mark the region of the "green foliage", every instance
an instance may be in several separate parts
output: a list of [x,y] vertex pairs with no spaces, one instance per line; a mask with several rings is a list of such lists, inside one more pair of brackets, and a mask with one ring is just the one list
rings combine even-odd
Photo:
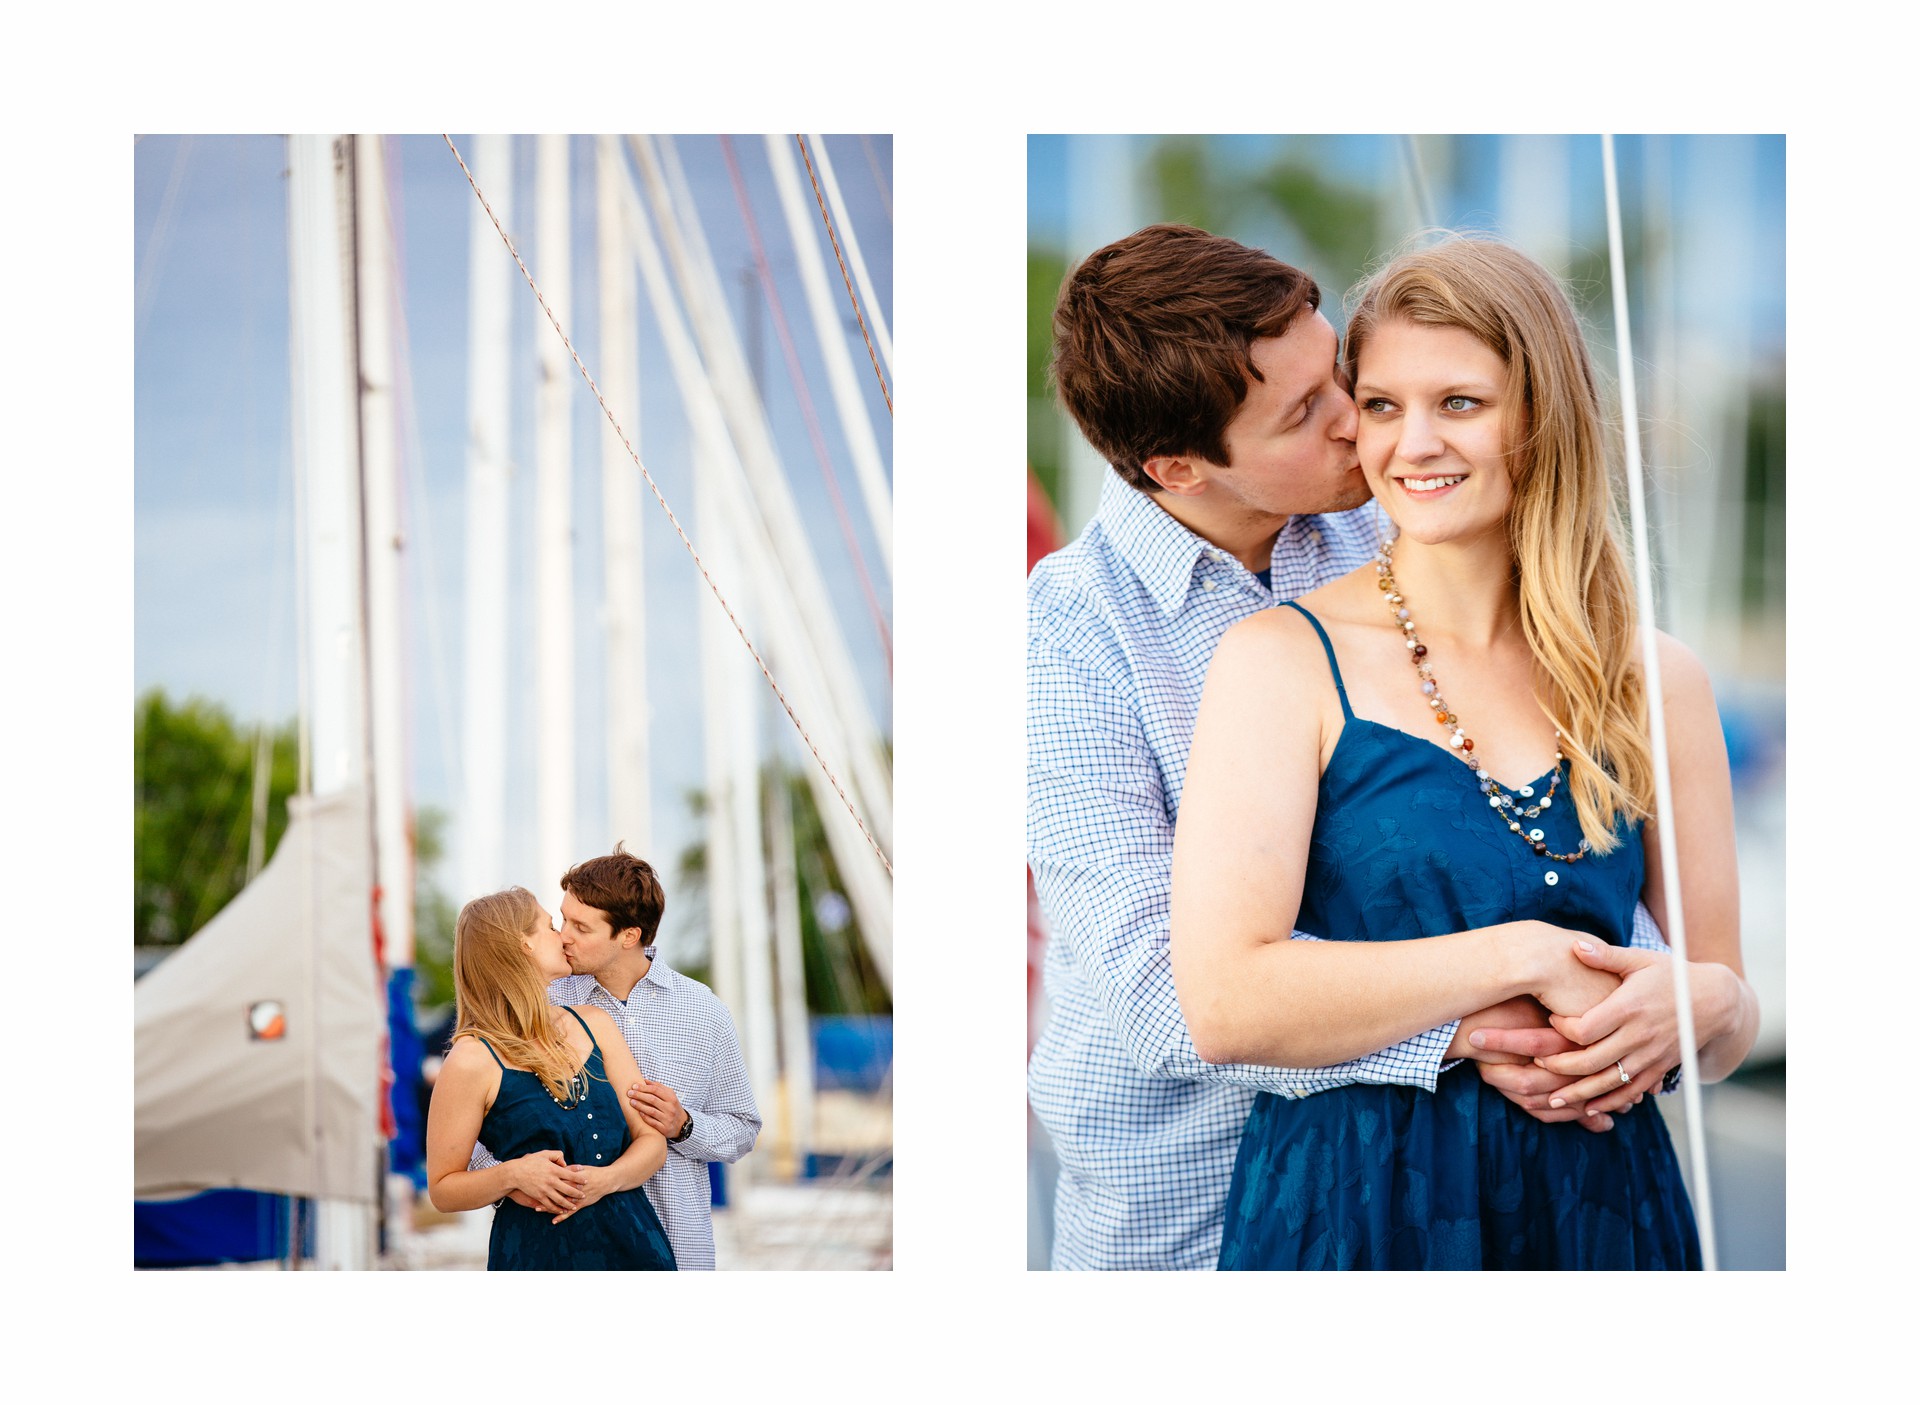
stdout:
[[415,863],[414,924],[415,1008],[422,1010],[441,1010],[454,1004],[452,950],[457,907],[437,885],[437,867],[445,852],[444,835],[449,816],[436,808],[423,805],[414,816],[414,855]]
[[[257,735],[214,704],[194,697],[176,705],[156,688],[135,703],[135,946],[170,946],[186,941],[245,886],[252,817]],[[263,861],[271,855],[287,825],[286,801],[298,783],[297,732],[291,723],[270,732],[269,788]]]
[[1030,249],[1027,262],[1027,327],[1028,463],[1051,501],[1058,502],[1060,475],[1066,434],[1076,432],[1053,400],[1047,374],[1051,353],[1051,315],[1066,273],[1066,261],[1058,251]]
[[[891,1014],[891,996],[866,950],[856,917],[850,909],[806,775],[769,765],[761,771],[763,794],[773,787],[784,788],[792,819],[796,875],[808,1009],[813,1014]],[[706,907],[709,867],[704,839],[686,847],[677,858],[675,897],[702,911]],[[704,791],[688,791],[686,801],[696,818],[709,813]],[[688,972],[710,982],[710,972],[695,969]]]

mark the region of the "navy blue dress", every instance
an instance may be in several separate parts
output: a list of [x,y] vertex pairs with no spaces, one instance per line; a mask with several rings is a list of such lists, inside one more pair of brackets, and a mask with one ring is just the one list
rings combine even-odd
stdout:
[[[676,1263],[665,1230],[642,1188],[605,1196],[556,1225],[551,1215],[505,1200],[496,1209],[491,1231],[488,1270],[674,1270]],[[588,1092],[584,1100],[570,1108],[559,1105],[535,1073],[504,1066],[498,1095],[482,1122],[480,1140],[502,1162],[542,1150],[561,1150],[569,1164],[596,1167],[611,1165],[631,1142],[618,1093],[608,1081],[598,1044],[588,1029],[592,1049],[585,1066]],[[567,1012],[587,1028],[576,1012]]]
[[[1440,1075],[1435,1092],[1397,1085],[1352,1085],[1293,1100],[1260,1093],[1246,1123],[1229,1188],[1220,1269],[1676,1269],[1701,1267],[1696,1226],[1664,1120],[1651,1101],[1616,1115],[1612,1131],[1595,1135],[1575,1123],[1542,1123],[1484,1084],[1469,1062]],[[1645,872],[1637,825],[1610,854],[1568,863],[1537,856],[1497,818],[1471,769],[1435,743],[1353,716],[1327,634],[1309,612],[1295,605],[1321,635],[1339,693],[1346,724],[1321,780],[1298,929],[1338,938],[1389,942],[1536,918],[1622,946],[1629,936]],[[1582,834],[1569,799],[1529,822],[1553,852],[1574,852]],[[1545,795],[1551,772],[1532,783],[1532,796]]]

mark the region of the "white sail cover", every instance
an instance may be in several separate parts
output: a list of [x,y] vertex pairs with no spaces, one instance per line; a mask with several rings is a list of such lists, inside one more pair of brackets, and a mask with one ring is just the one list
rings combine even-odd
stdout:
[[[212,1188],[240,1188],[299,1196],[365,1202],[375,1199],[385,1016],[372,942],[370,825],[364,792],[352,790],[316,799],[291,797],[289,826],[267,867],[213,920],[135,986],[135,1196],[153,1199]],[[255,1038],[249,1012],[266,1000],[284,1007],[284,1035],[277,1039]]]

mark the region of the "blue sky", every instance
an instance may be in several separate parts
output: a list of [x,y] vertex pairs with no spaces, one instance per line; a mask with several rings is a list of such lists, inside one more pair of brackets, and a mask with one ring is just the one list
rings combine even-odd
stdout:
[[[1676,284],[1677,317],[1754,338],[1757,347],[1780,355],[1785,338],[1785,266],[1786,141],[1781,135],[1699,135],[1650,137],[1629,135],[1616,138],[1624,221],[1632,222],[1654,186],[1667,190],[1673,217],[1686,228],[1688,262]],[[1397,191],[1404,178],[1400,137],[1389,135],[1321,135],[1309,137],[1240,134],[1204,138],[1210,157],[1226,169],[1259,168],[1290,150],[1312,157],[1324,171],[1352,185]],[[1437,219],[1442,225],[1501,230],[1504,216],[1500,163],[1505,136],[1420,137]],[[1069,140],[1065,135],[1033,135],[1028,138],[1028,235],[1033,242],[1064,249],[1069,240]],[[1575,240],[1598,248],[1606,245],[1602,161],[1598,136],[1567,137],[1564,148],[1569,214]],[[1285,259],[1288,236],[1277,224],[1269,228],[1217,231],[1260,244]],[[1110,136],[1089,139],[1098,143],[1127,143],[1143,154],[1157,138]],[[1450,157],[1450,179],[1439,168]]]
[[[241,719],[289,720],[297,710],[289,389],[285,143],[280,137],[149,137],[137,143],[134,164],[135,436],[135,686],[216,699]],[[409,655],[414,803],[459,810],[469,221],[477,203],[445,143],[437,136],[390,139],[411,383],[412,431],[401,407],[409,541]],[[747,236],[719,138],[679,137],[678,147],[737,324],[758,362],[776,440],[873,712],[890,733],[891,691],[886,656],[822,481],[768,313],[743,310],[760,299]],[[702,782],[696,619],[705,588],[650,493],[643,501],[656,853],[667,864],[697,834],[682,795]],[[576,381],[573,408],[577,734],[581,755],[576,833],[595,846],[604,829],[604,705],[596,639],[601,598],[600,457],[607,424],[583,383]],[[865,560],[887,612],[891,595],[859,504],[760,137],[731,141]],[[515,616],[503,623],[518,670],[509,704],[509,867],[501,882],[528,881],[532,842],[531,555],[511,563]],[[884,314],[892,321],[891,138],[831,137],[825,140]],[[699,545],[687,459],[687,423],[642,295],[640,456]],[[552,332],[514,270],[513,522],[531,536],[535,338]],[[571,142],[574,260],[571,337],[592,369],[597,335],[592,141]],[[517,140],[514,237],[539,275],[532,235],[533,140]],[[890,475],[890,418],[849,311],[843,322]],[[792,755],[785,716],[768,729]],[[456,851],[440,874],[449,886],[458,868]],[[471,140],[455,135],[471,165]]]

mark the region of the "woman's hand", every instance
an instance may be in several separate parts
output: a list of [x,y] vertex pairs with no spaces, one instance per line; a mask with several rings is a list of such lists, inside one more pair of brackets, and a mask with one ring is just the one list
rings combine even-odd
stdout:
[[513,1189],[524,1194],[532,1208],[563,1217],[585,1203],[581,1198],[586,1189],[585,1168],[568,1165],[563,1154],[557,1150],[544,1150],[527,1154],[508,1163],[511,1169]]
[[552,1222],[556,1225],[607,1195],[623,1188],[612,1168],[573,1166],[566,1168],[577,1177],[578,1190],[569,1209],[555,1216]]
[[1529,923],[1536,930],[1533,938],[1544,946],[1536,954],[1537,963],[1530,985],[1532,994],[1546,1007],[1554,1027],[1564,1036],[1581,1045],[1587,1042],[1567,1033],[1562,1020],[1584,1016],[1615,994],[1621,979],[1604,967],[1583,960],[1578,947],[1597,944],[1580,933],[1541,922]]
[[1583,1047],[1577,1051],[1543,1056],[1534,1061],[1547,1071],[1580,1079],[1558,1095],[1570,1105],[1585,1102],[1589,1112],[1619,1110],[1658,1088],[1666,1072],[1681,1061],[1670,953],[1615,947],[1596,941],[1575,942],[1574,953],[1584,965],[1620,976],[1619,986],[1610,996],[1579,1016],[1554,1016],[1551,1022],[1559,1033]]

